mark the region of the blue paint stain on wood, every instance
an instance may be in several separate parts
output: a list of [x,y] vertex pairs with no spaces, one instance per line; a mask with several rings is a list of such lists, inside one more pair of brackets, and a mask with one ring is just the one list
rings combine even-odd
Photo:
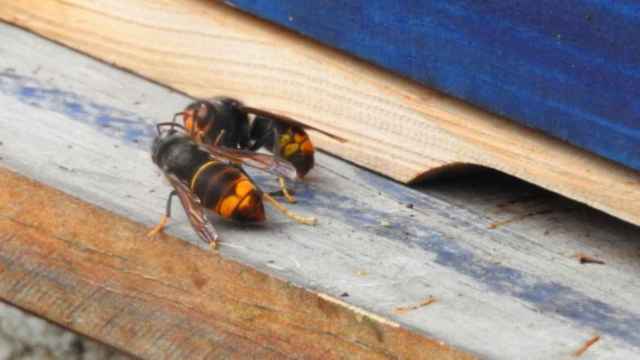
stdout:
[[547,133],[640,171],[640,41],[640,4],[631,0],[527,1],[479,1],[475,0],[443,1],[385,0],[363,1],[336,0],[307,2],[287,0],[260,1],[256,0],[226,0],[229,4],[297,31],[308,36],[491,111]]
[[[362,231],[394,241],[400,241],[416,249],[433,255],[434,262],[484,285],[493,292],[513,297],[530,304],[540,312],[553,314],[581,326],[590,327],[605,335],[614,337],[634,346],[640,346],[640,333],[636,328],[640,321],[640,314],[616,308],[570,287],[508,266],[497,264],[468,248],[444,232],[416,221],[406,213],[373,209],[363,202],[340,192],[331,191],[320,183],[299,183],[296,187],[296,195],[306,209],[320,216],[342,222],[356,231]],[[131,112],[95,102],[91,98],[65,90],[50,87],[33,78],[5,70],[0,72],[0,94],[14,97],[25,104],[62,114],[70,120],[94,127],[97,131],[135,146],[148,146],[155,133],[152,126],[154,121]],[[401,203],[413,203],[415,211],[423,211],[443,219],[440,223],[461,229],[474,236],[483,234],[487,230],[456,216],[454,206],[362,169],[355,169],[357,176],[374,190]],[[273,183],[272,177],[251,173],[259,183]],[[384,219],[391,225],[385,226],[380,224],[380,219]]]
[[[460,244],[449,235],[424,225],[405,215],[373,209],[357,204],[357,200],[333,193],[326,204],[328,208],[339,209],[336,204],[351,203],[341,216],[358,230],[372,231],[378,235],[383,234],[390,240],[400,240],[435,255],[435,262],[469,277],[483,284],[493,292],[514,297],[531,305],[542,313],[549,313],[566,319],[582,326],[593,328],[599,332],[619,339],[634,346],[640,345],[640,333],[636,330],[640,320],[640,314],[616,308],[606,303],[588,296],[568,286],[523,271],[515,268],[499,264],[478,255]],[[460,216],[453,206],[430,196],[364,170],[356,169],[358,176],[369,185],[402,204],[412,203],[415,211],[420,211],[444,218],[443,227],[447,224],[473,236],[486,234],[486,228],[469,222]],[[372,227],[381,219],[385,219],[396,226],[386,227]]]
[[149,146],[152,137],[155,133],[153,125],[156,121],[147,118],[143,118],[132,112],[103,105],[96,103],[87,97],[65,90],[48,87],[37,79],[27,76],[19,75],[9,69],[0,71],[0,93],[15,97],[21,102],[35,107],[42,108],[64,115],[70,119],[102,128],[102,132],[122,139],[127,143],[145,147]]
[[[566,319],[576,324],[594,329],[599,332],[636,346],[640,345],[640,333],[636,330],[640,320],[640,314],[616,308],[606,303],[588,296],[568,286],[508,266],[497,264],[474,253],[469,249],[459,244],[456,239],[421,223],[417,223],[407,215],[373,209],[355,199],[336,193],[317,188],[313,191],[315,200],[309,202],[314,209],[314,213],[327,213],[332,219],[344,219],[345,223],[360,231],[365,231],[395,241],[401,241],[436,256],[434,262],[464,275],[484,285],[494,293],[510,296],[528,303],[542,313],[552,314]],[[422,209],[437,216],[448,217],[450,226],[466,229],[471,233],[487,231],[458,217],[451,217],[456,211],[447,211],[440,206],[433,206],[434,199],[374,174],[362,170],[362,175],[371,185],[402,203],[411,202],[416,210]],[[380,219],[385,219],[391,226],[380,226]]]

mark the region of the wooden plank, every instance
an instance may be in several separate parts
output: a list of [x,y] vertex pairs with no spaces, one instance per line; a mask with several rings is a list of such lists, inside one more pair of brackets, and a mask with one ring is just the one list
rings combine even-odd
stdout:
[[431,90],[397,77],[214,2],[198,0],[168,0],[161,2],[143,0],[99,2],[86,0],[48,1],[28,0],[10,3],[0,8],[0,19],[16,24],[194,96],[207,97],[216,94],[225,94],[240,98],[253,105],[291,116],[347,138],[350,142],[341,144],[316,134],[314,138],[321,148],[354,162],[403,182],[415,181],[449,166],[460,164],[476,164],[496,169],[552,190],[636,224],[640,224],[640,174],[511,122],[483,112]]
[[640,77],[637,64],[640,53],[640,45],[620,40],[640,37],[640,7],[629,2],[622,4],[616,0],[562,2],[549,0],[513,3],[466,0],[453,2],[435,1],[416,3],[412,1],[346,0],[307,3],[294,0],[259,1],[255,0],[226,0],[227,3],[294,30],[328,45],[345,51],[495,113],[510,118],[640,171],[640,89],[635,85]]
[[[34,225],[40,232],[61,236],[19,237],[19,243],[1,244],[19,252],[20,243],[33,250],[12,258],[11,266],[24,266],[16,276],[31,276],[43,282],[52,279],[42,267],[29,267],[51,244],[62,244],[71,237],[74,254],[46,253],[54,259],[70,259],[74,268],[103,268],[102,256],[111,256],[127,270],[127,264],[143,264],[121,275],[136,279],[136,288],[163,289],[163,299],[185,299],[181,286],[190,286],[190,263],[211,280],[204,287],[232,290],[251,280],[223,275],[227,268],[211,267],[225,259],[242,263],[240,274],[286,281],[301,300],[290,307],[291,298],[279,298],[278,305],[286,309],[318,307],[314,296],[301,296],[295,286],[310,290],[323,299],[342,299],[341,307],[378,314],[370,317],[484,358],[511,359],[525,356],[534,359],[560,358],[572,354],[597,333],[602,339],[583,356],[630,358],[640,350],[640,338],[635,328],[640,319],[639,298],[639,229],[573,203],[538,201],[492,201],[493,195],[473,197],[461,190],[461,196],[419,192],[321,153],[308,181],[297,185],[299,203],[291,208],[301,213],[314,213],[320,221],[317,227],[300,226],[269,210],[267,225],[254,229],[215,221],[223,238],[220,260],[189,245],[162,238],[151,242],[136,236],[144,231],[126,220],[109,234],[124,234],[122,238],[106,240],[75,229],[76,223],[62,214],[82,214],[83,221],[105,233],[87,214],[104,214],[73,202],[70,206],[51,205],[53,216],[47,217],[46,201],[35,201],[42,208],[23,221],[18,210],[34,191],[15,191],[8,185],[0,188],[12,201],[3,203],[0,219]],[[149,158],[148,148],[153,123],[164,119],[191,99],[13,28],[0,25],[0,158],[1,165],[134,221],[152,226],[162,213],[168,188]],[[69,293],[63,291],[47,293],[61,306],[46,306],[41,314],[57,319],[55,312],[46,314],[47,309],[70,309],[82,299],[88,308],[98,307],[101,296],[88,297],[86,292]],[[151,314],[169,321],[151,329],[166,332],[181,355],[197,346],[170,335],[181,318],[170,316],[159,300]],[[221,289],[187,303],[192,309],[217,310],[227,299]],[[178,210],[168,232],[203,247]],[[249,304],[264,300],[265,288],[277,287],[275,280],[262,280],[265,284],[248,288]],[[605,265],[581,266],[574,256],[579,251],[605,260]],[[91,311],[66,325],[81,330],[84,323],[99,323]],[[187,320],[180,326],[232,326],[216,317],[212,322]],[[58,279],[82,277],[69,269],[70,265],[61,261]],[[250,318],[257,334],[271,331],[270,323]],[[100,340],[121,345],[122,337],[101,332]],[[26,289],[25,295],[10,298],[25,307],[29,287],[15,285],[12,290]],[[411,308],[431,297],[436,303],[398,314],[398,308]],[[276,186],[272,178],[256,173],[256,179],[267,188]],[[243,318],[242,307],[228,308],[225,316]],[[141,321],[133,322],[117,331],[138,331]],[[346,326],[344,336],[349,339],[362,328]],[[514,197],[529,196],[528,192],[515,189]],[[92,253],[104,241],[103,255]],[[105,276],[104,286],[114,286],[110,277]],[[167,261],[177,264],[170,269],[161,267]],[[163,287],[167,284],[178,284],[178,289]],[[266,351],[283,349],[276,344]]]
[[403,329],[392,323],[342,305],[339,300],[306,291],[284,281],[265,275],[245,266],[198,249],[172,237],[164,236],[156,241],[145,239],[147,228],[0,168],[0,270],[0,295],[4,299],[97,339],[105,339],[124,350],[148,359],[253,358],[275,359],[292,358],[365,358],[369,359],[404,358],[472,359],[471,357]]

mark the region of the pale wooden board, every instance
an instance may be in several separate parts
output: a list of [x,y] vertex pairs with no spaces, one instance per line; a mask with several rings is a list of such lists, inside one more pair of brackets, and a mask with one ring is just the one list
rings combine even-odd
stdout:
[[472,163],[500,170],[580,201],[636,224],[640,224],[640,174],[532,130],[478,110],[429,89],[383,71],[229,8],[220,2],[204,0],[123,0],[106,2],[93,0],[24,0],[9,2],[0,7],[0,19],[13,23],[194,96],[206,97],[218,94],[225,94],[240,98],[253,105],[289,115],[347,138],[343,145],[317,135],[316,141],[323,149],[398,180],[408,182],[451,164]]
[[471,360],[472,356],[451,348],[441,341],[430,339],[323,294],[314,293],[248,267],[165,234],[152,241],[143,236],[149,228],[0,167],[0,298],[20,306],[48,319],[147,359],[281,359],[294,358],[317,359],[408,359]]
[[[307,183],[298,185],[299,204],[291,207],[302,213],[314,213],[321,221],[315,228],[296,225],[271,210],[267,226],[248,229],[229,224],[215,222],[224,239],[222,255],[310,289],[338,297],[353,304],[463,350],[496,359],[546,359],[566,357],[595,333],[604,338],[584,355],[585,359],[630,358],[640,350],[637,326],[640,321],[640,307],[636,300],[640,294],[639,229],[570,202],[573,212],[560,211],[567,202],[498,206],[491,196],[475,198],[461,190],[460,194],[416,191],[321,153]],[[162,213],[168,187],[150,161],[148,151],[152,124],[168,117],[191,100],[183,96],[3,24],[0,29],[0,164],[151,227]],[[528,218],[493,229],[487,228],[495,221],[547,206],[556,206],[555,213]],[[168,231],[202,247],[178,210],[178,219]],[[393,314],[395,307],[417,303],[433,295],[439,302],[403,315]],[[580,251],[605,260],[607,265],[579,265],[572,254]],[[270,178],[260,174],[256,178],[267,187],[274,184]]]

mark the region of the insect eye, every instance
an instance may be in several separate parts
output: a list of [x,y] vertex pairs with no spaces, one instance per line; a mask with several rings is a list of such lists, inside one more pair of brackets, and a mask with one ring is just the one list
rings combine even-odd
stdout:
[[206,118],[209,112],[207,106],[204,104],[200,104],[197,110],[197,114],[196,112],[198,118]]
[[202,127],[206,125],[209,119],[210,112],[213,110],[205,104],[200,104],[196,112],[196,118],[198,126],[198,127]]

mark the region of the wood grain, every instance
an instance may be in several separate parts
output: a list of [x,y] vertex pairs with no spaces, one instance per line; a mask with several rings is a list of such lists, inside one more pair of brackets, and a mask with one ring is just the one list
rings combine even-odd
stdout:
[[640,177],[638,173],[527,128],[479,110],[434,91],[398,77],[234,10],[220,3],[202,0],[142,0],[101,2],[89,0],[27,0],[5,4],[0,10],[0,19],[25,28],[108,62],[197,97],[225,94],[239,98],[252,105],[288,115],[346,138],[349,142],[342,144],[316,134],[315,139],[322,149],[403,182],[417,181],[444,167],[459,164],[476,164],[496,169],[559,193],[636,224],[640,224]]
[[0,168],[0,265],[4,270],[0,275],[0,297],[47,318],[142,357],[151,359],[258,358],[315,358],[319,359],[340,358],[471,359],[471,357],[437,342],[426,339],[388,322],[382,323],[362,311],[353,311],[336,300],[310,292],[202,250],[166,235],[151,241],[144,236],[147,228]]
[[[290,207],[298,213],[316,215],[318,226],[299,226],[268,207],[265,226],[245,227],[211,218],[222,237],[220,255],[272,278],[281,279],[359,314],[365,308],[367,316],[381,323],[394,323],[417,334],[487,358],[503,360],[523,357],[543,360],[567,357],[596,333],[603,339],[586,354],[593,357],[633,358],[640,348],[639,322],[640,272],[640,229],[522,182],[511,183],[490,178],[468,184],[450,180],[415,190],[320,152],[307,181],[295,184],[299,203]],[[192,99],[11,26],[0,24],[0,165],[138,223],[153,227],[163,212],[169,187],[150,160],[149,146],[154,134],[153,125]],[[168,232],[196,246],[204,247],[177,207]],[[277,189],[276,180],[264,174],[249,172],[264,189]],[[606,265],[582,266],[574,256],[580,252],[605,261]],[[438,301],[398,316],[393,310],[422,302],[430,296]],[[69,327],[96,322],[97,312],[79,315]],[[220,278],[221,286],[237,287],[238,278],[224,278],[212,273],[210,282]],[[190,263],[191,252],[179,250],[168,256]],[[81,256],[83,269],[96,267],[91,258]],[[46,218],[42,232],[58,223]],[[91,239],[74,244],[95,248]],[[23,199],[15,197],[8,206],[18,206]],[[101,296],[86,299],[86,306],[97,302]],[[15,297],[15,304],[29,301],[27,297]],[[166,322],[165,331],[172,331],[175,322]],[[110,342],[111,333],[103,333],[101,340]],[[118,246],[130,246],[131,242],[117,241]],[[47,271],[35,268],[39,278]],[[62,271],[60,278],[76,276]],[[440,190],[450,183],[448,195]],[[44,212],[49,203],[39,203]],[[156,256],[153,251],[138,256]],[[20,192],[26,200],[30,193]],[[12,265],[21,264],[19,256]]]

